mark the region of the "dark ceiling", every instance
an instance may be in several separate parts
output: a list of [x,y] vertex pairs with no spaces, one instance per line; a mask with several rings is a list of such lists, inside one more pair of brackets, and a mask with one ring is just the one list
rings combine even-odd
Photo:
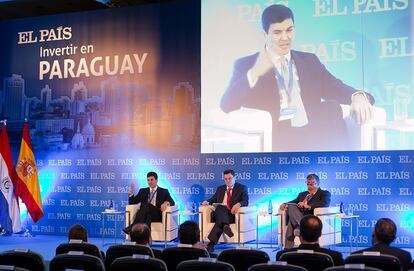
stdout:
[[8,1],[0,2],[0,20],[12,19],[36,16],[50,15],[54,14],[72,12],[91,10],[113,8],[152,3],[157,3],[172,2],[175,0],[103,0],[99,1],[91,0],[17,0],[13,1]]

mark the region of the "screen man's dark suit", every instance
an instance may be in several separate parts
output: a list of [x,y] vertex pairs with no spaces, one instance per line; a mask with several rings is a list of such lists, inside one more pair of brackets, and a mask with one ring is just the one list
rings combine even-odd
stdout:
[[[346,144],[349,140],[339,104],[350,104],[352,95],[357,90],[345,84],[330,73],[314,54],[291,50],[291,55],[297,71],[300,89],[300,95],[309,121],[308,125],[299,128],[291,127],[290,120],[278,121],[280,113],[280,100],[278,86],[273,69],[258,79],[254,87],[250,88],[247,78],[247,73],[253,66],[259,53],[238,59],[235,64],[231,80],[221,100],[221,109],[227,113],[238,109],[242,106],[261,110],[268,111],[272,118],[272,151],[332,150],[341,147],[348,149],[350,144]],[[367,94],[372,104],[374,101],[373,97]]]
[[160,207],[165,201],[169,202],[172,207],[175,203],[170,194],[168,190],[160,187],[157,188],[156,199],[156,205],[154,206],[148,202],[149,197],[150,193],[150,187],[140,189],[137,195],[129,197],[129,204],[136,204],[141,203],[140,209],[138,211],[135,217],[133,224],[140,223],[146,223],[150,227],[151,222],[158,222],[162,221],[162,213]]
[[401,266],[403,270],[404,271],[410,269],[410,265],[412,260],[411,254],[408,252],[399,248],[393,247],[390,246],[384,243],[378,243],[373,246],[366,249],[361,250],[351,253],[354,254],[361,254],[365,251],[376,251],[381,253],[382,254],[386,254],[391,255],[397,257],[400,261]]
[[[208,237],[211,242],[217,243],[220,237],[223,232],[223,227],[227,224],[234,223],[235,219],[235,216],[231,214],[230,210],[225,205],[221,205],[216,207],[215,214],[215,224],[212,229]],[[240,203],[241,207],[248,205],[248,201],[249,199],[247,191],[247,187],[243,184],[235,183],[231,193],[230,203],[231,209],[235,204]],[[209,204],[216,203],[222,203],[225,195],[227,192],[227,185],[223,185],[218,187],[215,193],[211,198],[207,200]]]

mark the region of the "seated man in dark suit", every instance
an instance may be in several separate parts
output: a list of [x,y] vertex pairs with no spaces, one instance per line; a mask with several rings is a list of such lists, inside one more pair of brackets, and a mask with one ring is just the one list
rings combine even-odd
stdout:
[[313,209],[320,207],[328,207],[330,203],[331,196],[329,191],[323,190],[319,188],[320,182],[319,177],[315,174],[308,174],[306,183],[309,190],[299,193],[296,199],[292,200],[287,203],[283,203],[279,208],[283,211],[287,209],[287,221],[288,225],[285,238],[285,248],[291,248],[294,246],[295,230],[298,230],[300,221],[304,215],[313,214]]
[[[151,233],[150,229],[146,224],[142,223],[136,223],[132,228],[130,234],[131,241],[137,243],[135,244],[151,247],[152,243]],[[152,249],[155,258],[161,258],[161,251],[156,249]]]
[[166,210],[167,206],[173,206],[175,203],[167,189],[162,188],[157,186],[158,180],[158,175],[154,172],[149,172],[147,175],[148,188],[141,188],[136,196],[134,196],[134,183],[131,183],[130,187],[129,204],[141,204],[140,208],[136,214],[134,222],[123,230],[126,234],[129,234],[134,224],[139,223],[145,223],[151,228],[151,222],[162,222],[162,211]]
[[283,250],[278,252],[276,256],[276,260],[278,261],[281,255],[286,252],[301,250],[313,250],[313,251],[327,254],[331,256],[334,262],[334,266],[343,264],[343,258],[341,253],[336,251],[323,248],[319,247],[318,240],[322,233],[322,223],[320,219],[316,216],[312,215],[305,215],[300,222],[300,235],[301,243],[298,248],[292,248]]
[[373,246],[369,248],[351,253],[354,254],[359,254],[365,251],[376,251],[382,254],[386,254],[391,255],[396,257],[400,260],[401,266],[404,271],[409,269],[410,264],[412,260],[411,254],[408,252],[398,248],[389,245],[396,239],[397,228],[395,224],[391,219],[385,218],[380,218],[377,222],[373,230],[372,237],[372,242]]
[[213,196],[208,200],[203,202],[202,205],[209,205],[215,203],[223,203],[223,205],[218,205],[214,211],[215,217],[215,223],[208,237],[210,241],[207,246],[207,250],[210,252],[214,252],[214,246],[218,241],[223,232],[230,237],[234,235],[229,225],[230,224],[235,222],[235,215],[240,207],[247,206],[249,199],[246,186],[235,182],[236,180],[234,170],[224,170],[223,176],[226,185],[219,186]]

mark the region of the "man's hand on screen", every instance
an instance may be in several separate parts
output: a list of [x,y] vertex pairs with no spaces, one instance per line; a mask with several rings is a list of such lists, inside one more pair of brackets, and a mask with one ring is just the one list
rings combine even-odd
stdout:
[[265,48],[263,48],[259,53],[259,54],[254,65],[251,69],[251,74],[253,81],[256,81],[270,70],[274,68],[274,64],[273,64],[269,55]]
[[203,200],[202,205],[205,206],[209,205],[209,202],[208,201],[204,201]]
[[130,186],[130,195],[133,195],[134,194],[134,190],[135,186],[134,183],[131,183]]
[[358,124],[363,124],[371,120],[373,115],[373,108],[369,101],[364,93],[360,92],[362,93],[357,93],[352,96],[351,110],[351,114]]
[[287,208],[287,204],[283,203],[284,204],[281,204],[279,208],[280,208],[281,211],[285,211]]

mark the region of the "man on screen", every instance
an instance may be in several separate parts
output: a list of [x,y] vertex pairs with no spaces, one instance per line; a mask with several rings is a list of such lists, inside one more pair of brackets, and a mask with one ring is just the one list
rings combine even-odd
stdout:
[[215,223],[208,237],[210,242],[207,245],[207,249],[210,253],[214,251],[214,246],[218,241],[223,232],[230,237],[234,235],[229,225],[235,221],[235,215],[240,207],[247,206],[249,199],[246,186],[242,184],[236,183],[236,180],[234,171],[229,169],[223,172],[224,185],[218,187],[214,195],[206,201],[202,202],[202,205],[206,206],[215,203],[221,203],[221,205],[217,205],[214,212],[215,216]]
[[351,104],[351,111],[358,123],[363,123],[371,119],[372,104],[374,100],[372,96],[365,92],[357,90],[345,84],[330,73],[314,54],[291,50],[295,37],[294,17],[291,10],[283,5],[271,5],[264,10],[262,16],[262,26],[265,39],[265,45],[258,53],[238,59],[235,63],[232,78],[221,100],[221,109],[227,113],[238,109],[243,106],[268,111],[272,117],[272,151],[330,150],[339,148],[348,149],[350,145],[340,104]]
[[300,193],[297,198],[287,203],[283,203],[279,208],[283,211],[287,210],[287,227],[285,239],[285,248],[292,248],[294,245],[294,241],[295,235],[299,236],[299,224],[301,220],[304,216],[309,214],[313,214],[314,209],[320,207],[328,207],[330,203],[331,199],[331,195],[329,191],[323,190],[319,188],[320,182],[319,177],[315,174],[309,174],[306,179],[306,182],[308,190]]
[[140,203],[141,205],[135,217],[134,222],[123,230],[126,234],[129,234],[134,224],[139,223],[146,223],[151,229],[151,222],[162,222],[162,211],[166,210],[167,206],[173,206],[175,203],[167,189],[162,188],[157,185],[158,181],[158,177],[157,173],[153,172],[149,172],[147,175],[148,188],[141,188],[136,196],[134,196],[134,183],[131,183],[130,187],[129,204],[136,204]]

